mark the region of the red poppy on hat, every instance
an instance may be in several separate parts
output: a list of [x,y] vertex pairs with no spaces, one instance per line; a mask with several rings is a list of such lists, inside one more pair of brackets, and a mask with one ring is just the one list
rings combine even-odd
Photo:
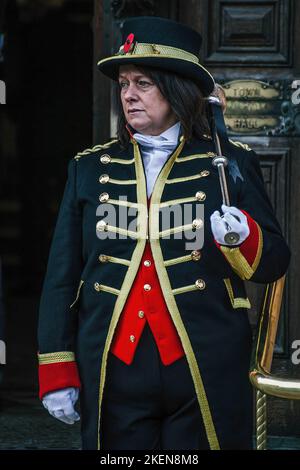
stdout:
[[130,33],[127,37],[125,42],[123,46],[124,53],[126,53],[130,51],[133,47],[134,38],[134,34],[132,33]]

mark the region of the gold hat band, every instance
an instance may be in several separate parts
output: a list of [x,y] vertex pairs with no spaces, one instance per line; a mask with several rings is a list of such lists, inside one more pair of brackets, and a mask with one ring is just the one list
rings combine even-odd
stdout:
[[199,61],[198,57],[192,54],[181,49],[170,46],[162,45],[158,44],[140,43],[136,42],[132,50],[131,50],[126,53],[123,50],[123,46],[121,46],[119,52],[115,56],[100,60],[97,64],[98,65],[104,62],[113,58],[122,56],[127,57],[133,56],[138,57],[152,57],[163,56],[163,57],[180,59],[195,63],[199,65]]

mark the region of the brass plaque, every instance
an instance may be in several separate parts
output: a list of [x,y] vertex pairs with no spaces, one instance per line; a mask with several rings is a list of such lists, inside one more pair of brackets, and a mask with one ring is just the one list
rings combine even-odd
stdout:
[[278,99],[280,96],[280,91],[276,89],[270,85],[262,81],[254,80],[237,80],[228,82],[224,88],[226,89],[226,95],[227,99],[268,99],[266,100],[274,99]]
[[272,132],[280,126],[281,107],[282,99],[282,91],[279,82],[276,86],[257,80],[236,80],[227,82],[222,85],[225,91],[227,103],[225,118],[227,129],[230,134],[264,134]]
[[230,130],[236,133],[250,134],[254,133],[255,134],[260,131],[264,131],[267,129],[273,129],[279,125],[279,118],[273,117],[256,117],[226,117],[226,124]]

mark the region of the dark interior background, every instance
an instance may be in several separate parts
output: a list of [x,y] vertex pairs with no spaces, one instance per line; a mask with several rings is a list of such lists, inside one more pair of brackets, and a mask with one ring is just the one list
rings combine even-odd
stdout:
[[[92,120],[93,98],[92,74],[93,50],[93,1],[20,1],[10,0],[2,3],[1,26],[4,37],[3,59],[0,65],[0,79],[6,82],[7,104],[0,107],[0,254],[2,259],[4,300],[6,323],[7,363],[0,389],[0,407],[2,417],[19,405],[25,408],[19,408],[19,416],[26,415],[30,408],[40,408],[37,398],[36,328],[39,298],[46,266],[48,253],[57,213],[65,182],[68,161],[79,151],[90,145],[92,141]],[[12,418],[12,425],[1,423],[8,435],[1,432],[0,443],[10,446],[24,446],[24,435],[19,428],[19,439],[9,433],[16,424]],[[29,425],[24,422],[25,436]]]

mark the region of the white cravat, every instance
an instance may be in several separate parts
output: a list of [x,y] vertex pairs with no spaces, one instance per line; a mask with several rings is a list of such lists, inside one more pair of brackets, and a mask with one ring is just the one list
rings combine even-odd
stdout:
[[180,122],[178,122],[158,136],[152,136],[136,133],[133,134],[134,139],[141,145],[141,152],[144,164],[147,183],[147,194],[150,198],[155,182],[160,171],[169,156],[176,147],[178,143],[178,139],[180,128]]

